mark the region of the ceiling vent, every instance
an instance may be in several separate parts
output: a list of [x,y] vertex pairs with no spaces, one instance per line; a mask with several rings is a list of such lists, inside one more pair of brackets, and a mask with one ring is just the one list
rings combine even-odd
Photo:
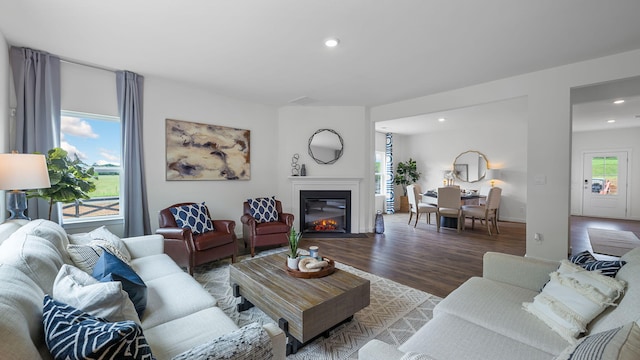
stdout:
[[301,105],[307,105],[316,102],[317,100],[311,98],[306,96],[302,96],[300,97],[289,101],[290,104]]

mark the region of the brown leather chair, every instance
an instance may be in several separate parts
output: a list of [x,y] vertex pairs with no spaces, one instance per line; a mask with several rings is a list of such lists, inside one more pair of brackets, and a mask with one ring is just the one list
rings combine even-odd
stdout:
[[284,244],[288,244],[288,236],[294,220],[294,214],[282,213],[282,206],[280,201],[276,200],[276,210],[278,214],[278,220],[274,222],[258,223],[251,214],[249,204],[245,201],[243,205],[243,213],[241,220],[243,227],[243,237],[245,248],[250,244],[251,257],[255,256],[255,247]]
[[[188,273],[192,275],[195,266],[216,260],[231,257],[233,263],[236,261],[237,246],[237,238],[235,234],[235,221],[231,220],[212,220],[214,231],[205,232],[200,234],[193,234],[190,228],[179,228],[172,213],[169,208],[186,205],[191,205],[195,203],[179,203],[171,206],[160,211],[159,216],[159,228],[156,233],[164,236],[164,251],[168,255],[181,267],[186,267]],[[211,218],[208,208],[207,209],[207,217]]]

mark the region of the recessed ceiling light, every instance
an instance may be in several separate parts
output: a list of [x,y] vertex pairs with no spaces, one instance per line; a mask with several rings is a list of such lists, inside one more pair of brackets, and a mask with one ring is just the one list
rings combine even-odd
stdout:
[[606,122],[610,123],[614,123],[617,121],[613,119],[611,119]]
[[439,122],[443,122],[447,120],[444,118],[439,118],[438,120]]
[[616,100],[612,103],[617,104],[621,104],[625,102],[625,100],[621,99],[617,100]]
[[339,39],[335,38],[330,38],[326,40],[325,41],[325,46],[332,48],[337,46],[339,43]]

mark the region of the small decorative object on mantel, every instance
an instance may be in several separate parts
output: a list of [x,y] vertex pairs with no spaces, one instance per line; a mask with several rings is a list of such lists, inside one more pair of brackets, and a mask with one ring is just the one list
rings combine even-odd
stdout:
[[298,176],[299,174],[300,166],[298,163],[299,158],[299,154],[295,153],[292,157],[291,166],[291,175],[294,176]]
[[305,164],[302,164],[301,167],[300,172],[300,176],[304,176],[308,175],[306,173],[306,168]]
[[294,270],[298,270],[298,264],[299,260],[298,251],[298,246],[302,233],[297,233],[294,227],[292,225],[289,235],[289,252],[287,258],[287,267]]

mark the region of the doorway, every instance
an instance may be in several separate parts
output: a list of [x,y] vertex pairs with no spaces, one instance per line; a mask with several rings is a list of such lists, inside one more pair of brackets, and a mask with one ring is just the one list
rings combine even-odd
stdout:
[[615,152],[585,152],[583,163],[583,187],[582,191],[583,197],[583,207],[582,212],[583,216],[614,218],[627,218],[627,192],[628,154],[626,151],[617,151]]

